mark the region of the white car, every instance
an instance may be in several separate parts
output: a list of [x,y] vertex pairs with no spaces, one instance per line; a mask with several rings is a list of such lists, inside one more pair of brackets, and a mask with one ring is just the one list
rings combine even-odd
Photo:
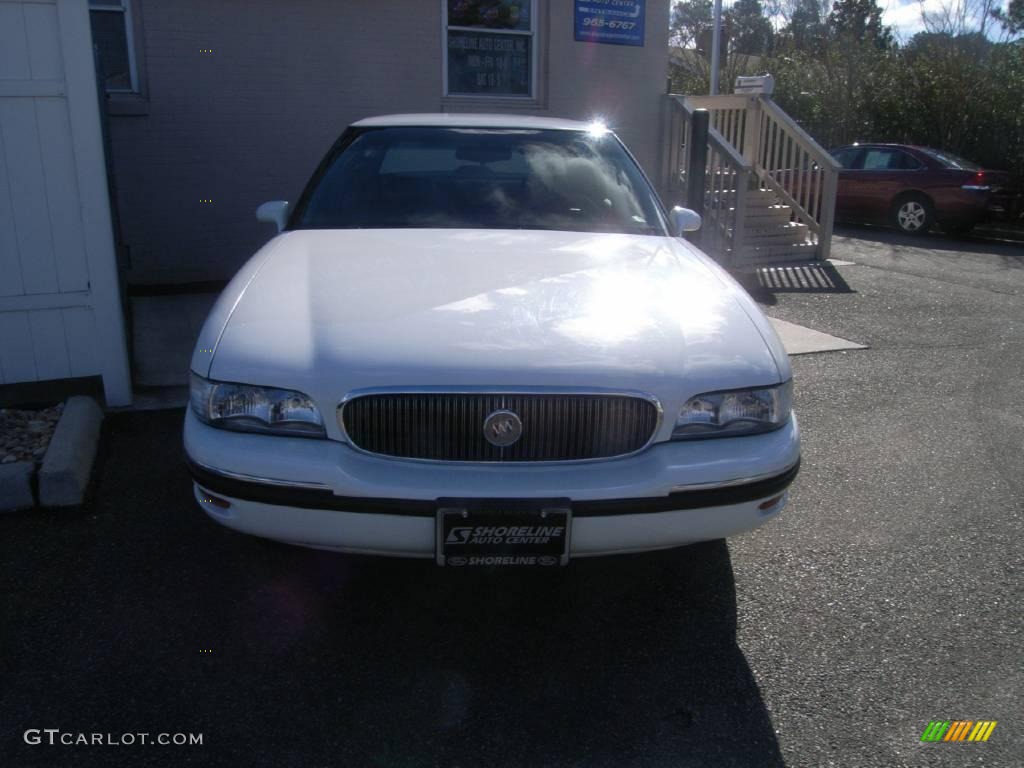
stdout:
[[198,503],[215,521],[240,531],[294,544],[350,552],[435,559],[440,565],[557,565],[576,557],[655,550],[736,534],[757,527],[780,513],[800,464],[799,432],[791,407],[791,372],[786,352],[756,304],[720,267],[680,236],[700,223],[695,213],[677,208],[667,214],[636,163],[616,137],[601,125],[535,117],[443,114],[377,117],[352,124],[327,154],[296,205],[266,203],[257,217],[277,223],[279,231],[236,275],[210,312],[191,360],[191,404],[185,418],[184,441]]

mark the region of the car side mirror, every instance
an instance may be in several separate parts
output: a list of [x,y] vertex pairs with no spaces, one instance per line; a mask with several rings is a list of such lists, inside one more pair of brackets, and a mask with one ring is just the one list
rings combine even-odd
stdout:
[[276,225],[278,233],[286,227],[289,202],[280,200],[266,202],[260,205],[256,211],[256,217],[258,221],[272,223]]
[[675,206],[670,213],[670,218],[673,236],[682,237],[685,233],[699,230],[701,226],[702,222],[701,216],[691,209]]

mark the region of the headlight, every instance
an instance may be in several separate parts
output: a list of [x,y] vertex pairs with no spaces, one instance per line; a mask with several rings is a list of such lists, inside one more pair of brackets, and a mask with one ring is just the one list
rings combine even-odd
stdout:
[[310,398],[296,391],[207,380],[193,373],[191,377],[190,398],[192,410],[200,420],[213,426],[242,431],[259,432],[311,437],[325,437],[325,432],[322,417]]
[[771,387],[701,394],[688,400],[683,407],[677,419],[672,438],[679,439],[749,434],[775,429],[786,423],[790,416],[792,397],[792,381]]

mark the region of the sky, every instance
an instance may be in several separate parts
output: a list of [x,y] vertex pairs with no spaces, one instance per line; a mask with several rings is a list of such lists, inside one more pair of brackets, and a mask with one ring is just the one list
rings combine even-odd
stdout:
[[[908,39],[922,29],[921,1],[915,0],[881,0],[880,5],[883,9],[883,23],[894,28],[901,39]],[[942,0],[925,0],[924,4],[926,9],[933,10],[941,6]]]
[[[914,34],[923,30],[922,10],[932,15],[940,14],[944,9],[954,9],[966,2],[971,8],[977,0],[876,0],[883,11],[883,23],[893,28],[898,38],[903,41],[909,40]],[[991,23],[988,32],[990,37],[998,37],[1001,30],[998,24]],[[729,7],[734,0],[724,0],[723,7]],[[1005,5],[1006,0],[1000,4]]]
[[[883,22],[896,30],[898,37],[905,41],[924,28],[922,20],[922,10],[933,17],[941,17],[944,12],[955,17],[958,8],[968,8],[968,23],[972,29],[979,29],[981,15],[984,11],[984,3],[979,0],[922,0],[877,0],[883,9]],[[988,19],[986,34],[990,39],[999,40],[1004,38],[1004,29],[994,20]],[[1006,6],[1008,0],[997,0],[988,7]]]

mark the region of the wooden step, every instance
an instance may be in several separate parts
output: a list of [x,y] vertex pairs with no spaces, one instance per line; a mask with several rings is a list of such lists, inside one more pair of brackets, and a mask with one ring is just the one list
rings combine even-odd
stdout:
[[748,209],[755,210],[782,205],[782,202],[774,195],[769,196],[749,194],[746,201]]
[[[774,193],[769,190],[748,190],[746,197],[747,206],[757,208],[778,204],[780,203],[779,199]],[[715,188],[715,195],[719,197],[735,198],[736,194],[736,189],[731,187],[724,189]]]
[[747,218],[759,218],[788,221],[792,213],[792,207],[785,205],[778,204],[759,207],[754,207],[748,206],[745,213]]
[[749,263],[766,264],[790,261],[802,261],[817,260],[819,251],[818,245],[810,243],[797,244],[762,246],[743,246],[736,263]]
[[807,226],[801,223],[789,222],[779,225],[765,227],[748,220],[744,232],[744,243],[752,246],[763,245],[772,245],[789,243],[798,244],[808,241],[809,230]]
[[[749,226],[761,227],[788,223],[792,215],[792,210],[789,206],[783,205],[772,205],[758,208],[752,208],[748,206],[745,212],[745,219]],[[730,207],[730,213],[735,213],[735,207]]]

